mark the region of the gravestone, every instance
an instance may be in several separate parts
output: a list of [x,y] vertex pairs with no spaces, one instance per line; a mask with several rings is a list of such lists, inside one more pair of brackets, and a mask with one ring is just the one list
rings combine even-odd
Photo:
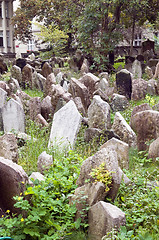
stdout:
[[118,93],[125,96],[129,99],[131,99],[132,89],[132,80],[131,75],[129,71],[125,69],[123,69],[117,73],[116,76],[116,84]]
[[2,113],[2,109],[6,102],[7,98],[7,92],[1,88],[0,89],[0,131],[3,131],[3,126]]
[[82,118],[76,107],[75,103],[71,100],[66,104],[59,110],[54,114],[53,120],[50,137],[48,146],[49,148],[53,146],[54,148],[59,147],[57,148],[61,150],[64,149],[68,149],[72,147],[74,145],[76,137],[77,134],[81,124]]
[[13,99],[10,99],[2,109],[2,116],[3,122],[4,132],[10,132],[11,130],[15,130],[17,132],[24,132],[25,130],[25,118],[24,111],[22,107],[18,102]]
[[132,65],[132,72],[133,76],[135,79],[143,77],[142,76],[142,71],[141,62],[137,60],[135,60]]
[[105,201],[101,201],[97,203],[90,208],[88,214],[88,222],[89,226],[88,230],[89,238],[91,240],[100,240],[114,229],[117,230],[119,230],[121,225],[125,225],[126,221],[124,212],[117,207],[109,203],[103,202]]
[[7,211],[5,210],[9,210],[12,212],[17,212],[21,210],[15,209],[14,204],[15,204],[15,200],[13,200],[13,196],[16,196],[23,192],[25,189],[25,185],[28,181],[28,177],[23,168],[10,160],[0,157],[0,202],[2,204],[1,208],[3,206],[2,210],[5,212]]

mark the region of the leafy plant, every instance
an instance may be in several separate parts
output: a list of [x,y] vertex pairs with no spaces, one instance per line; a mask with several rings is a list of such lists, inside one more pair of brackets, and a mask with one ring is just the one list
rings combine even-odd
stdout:
[[94,178],[95,180],[95,182],[100,182],[104,183],[106,187],[105,191],[108,192],[110,190],[110,186],[112,182],[112,179],[111,172],[108,171],[105,167],[105,163],[103,163],[98,167],[97,167],[94,169],[92,169],[92,173],[91,171],[90,176]]
[[86,226],[80,221],[74,221],[76,210],[75,204],[69,204],[69,199],[71,195],[76,187],[75,183],[77,179],[79,172],[79,164],[81,164],[82,159],[76,154],[70,151],[69,155],[60,160],[54,159],[54,163],[51,169],[47,172],[45,177],[45,181],[39,182],[35,181],[33,187],[29,185],[23,195],[17,196],[13,198],[16,200],[15,207],[21,210],[21,214],[17,215],[13,215],[12,217],[7,216],[0,219],[0,236],[12,236],[15,240],[30,239],[32,240],[37,239],[43,240],[46,239],[62,239],[66,236],[72,234],[72,232],[80,228],[81,225]]

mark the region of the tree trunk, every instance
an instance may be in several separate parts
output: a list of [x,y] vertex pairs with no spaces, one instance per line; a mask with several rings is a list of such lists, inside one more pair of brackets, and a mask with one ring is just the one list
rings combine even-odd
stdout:
[[132,55],[133,49],[133,44],[135,32],[135,17],[133,18],[132,31],[131,39],[130,52],[130,57]]

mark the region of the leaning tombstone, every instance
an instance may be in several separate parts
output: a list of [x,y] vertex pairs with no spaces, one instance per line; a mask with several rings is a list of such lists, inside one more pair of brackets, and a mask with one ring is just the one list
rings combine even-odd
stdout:
[[53,147],[56,149],[64,150],[72,148],[75,142],[76,137],[81,125],[82,117],[78,111],[76,106],[74,102],[71,100],[67,103],[59,110],[54,114],[52,126],[50,136],[48,147],[50,148]]
[[17,132],[24,132],[25,130],[25,118],[24,111],[22,107],[18,102],[13,99],[10,99],[2,109],[2,115],[4,131],[5,133],[9,132],[13,130]]
[[3,131],[3,126],[2,113],[2,109],[5,104],[7,100],[7,92],[1,88],[0,89],[0,131]]

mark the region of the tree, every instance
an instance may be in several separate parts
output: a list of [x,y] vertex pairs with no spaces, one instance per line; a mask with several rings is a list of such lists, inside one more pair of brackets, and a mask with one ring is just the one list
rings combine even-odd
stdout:
[[100,67],[100,68],[104,69],[108,60],[107,56],[109,52],[113,50],[116,45],[121,38],[120,29],[120,14],[124,1],[116,0],[111,1],[109,0],[101,0],[97,1],[95,0],[91,0],[86,3],[85,8],[79,19],[78,28],[78,38],[81,43],[83,48],[86,52],[91,54]]

